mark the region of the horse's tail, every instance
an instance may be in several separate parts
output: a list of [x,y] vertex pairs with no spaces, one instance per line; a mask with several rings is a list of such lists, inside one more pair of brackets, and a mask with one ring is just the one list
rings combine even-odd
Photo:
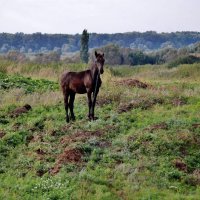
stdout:
[[60,82],[60,86],[63,93],[63,95],[65,95],[68,87],[69,87],[69,80],[68,75],[69,77],[69,72],[67,71],[65,72],[61,75]]

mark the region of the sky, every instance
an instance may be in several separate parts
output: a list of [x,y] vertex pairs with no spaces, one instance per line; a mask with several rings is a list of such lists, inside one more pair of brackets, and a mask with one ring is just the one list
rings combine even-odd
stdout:
[[58,33],[71,34],[82,33],[83,29],[87,29],[91,33],[120,33],[136,31],[142,32],[149,31],[165,32],[186,31],[200,31],[200,0],[0,0],[0,32],[16,33],[17,32],[32,33],[36,32],[47,33]]

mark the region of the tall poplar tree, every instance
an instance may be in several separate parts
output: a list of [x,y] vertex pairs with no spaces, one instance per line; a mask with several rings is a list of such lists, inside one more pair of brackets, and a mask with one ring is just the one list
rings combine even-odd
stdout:
[[88,63],[89,56],[88,51],[89,35],[86,29],[84,29],[82,33],[81,40],[81,44],[80,55],[82,62],[87,63]]

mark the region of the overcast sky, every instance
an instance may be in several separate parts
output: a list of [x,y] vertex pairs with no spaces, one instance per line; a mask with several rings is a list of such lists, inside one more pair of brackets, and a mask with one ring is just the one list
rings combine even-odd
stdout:
[[13,33],[18,32],[31,33],[35,32],[50,33],[66,33],[70,34],[81,33],[86,28],[88,32],[105,33],[127,32],[138,31],[142,32],[151,30],[159,32],[190,31],[200,31],[200,0],[0,0],[0,32],[8,32]]

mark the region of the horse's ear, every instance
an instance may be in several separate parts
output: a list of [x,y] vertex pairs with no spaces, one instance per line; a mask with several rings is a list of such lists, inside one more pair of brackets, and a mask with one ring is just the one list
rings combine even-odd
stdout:
[[99,56],[98,55],[98,54],[95,50],[95,57]]
[[104,58],[104,53],[102,55]]

